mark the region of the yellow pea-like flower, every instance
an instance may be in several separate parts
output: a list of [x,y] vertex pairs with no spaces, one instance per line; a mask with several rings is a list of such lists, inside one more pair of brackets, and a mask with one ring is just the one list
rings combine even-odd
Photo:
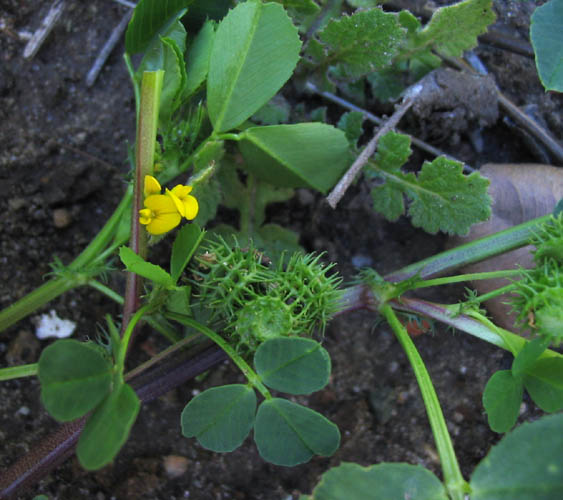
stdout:
[[163,234],[171,230],[179,224],[181,220],[181,216],[174,202],[170,196],[159,194],[153,194],[144,199],[144,204],[145,208],[139,211],[140,218],[139,222],[144,225],[149,233],[155,235]]
[[157,194],[161,194],[161,186],[157,179],[150,175],[146,175],[144,179],[144,196],[147,197],[151,195]]
[[178,185],[171,190],[166,189],[166,194],[172,198],[180,214],[188,220],[193,220],[197,215],[199,210],[199,206],[196,198],[189,194],[192,190],[192,186]]

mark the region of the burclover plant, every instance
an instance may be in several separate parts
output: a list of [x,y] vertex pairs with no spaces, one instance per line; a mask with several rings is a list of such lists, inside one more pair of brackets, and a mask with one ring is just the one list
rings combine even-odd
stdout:
[[[300,252],[297,235],[277,225],[265,223],[266,204],[288,200],[297,186],[326,193],[338,182],[355,156],[365,156],[366,177],[377,183],[372,191],[375,209],[392,221],[407,212],[414,224],[430,232],[465,233],[473,223],[489,217],[488,181],[476,173],[465,176],[460,163],[442,157],[424,164],[418,175],[400,170],[410,154],[410,139],[391,131],[376,140],[377,154],[358,153],[357,142],[362,133],[361,116],[349,112],[341,118],[338,128],[319,122],[288,124],[274,98],[295,70],[299,80],[307,73],[319,85],[331,89],[367,78],[377,96],[378,83],[389,83],[402,73],[415,80],[441,63],[440,56],[459,57],[494,18],[490,0],[468,0],[437,10],[425,27],[409,12],[389,13],[376,6],[327,21],[318,4],[310,0],[295,2],[242,1],[215,20],[207,19],[189,39],[181,20],[193,2],[140,0],[126,34],[126,58],[136,97],[137,135],[132,182],[113,216],[91,243],[68,267],[55,266],[53,279],[0,314],[0,327],[5,328],[72,287],[88,285],[123,305],[121,326],[106,316],[106,343],[60,340],[44,348],[38,364],[0,370],[4,378],[38,375],[44,407],[59,422],[80,421],[66,428],[65,442],[78,442],[76,453],[83,468],[99,469],[113,460],[128,436],[143,401],[158,396],[158,387],[173,387],[227,357],[240,369],[247,382],[208,389],[187,402],[180,420],[183,435],[218,453],[238,448],[252,431],[261,457],[277,465],[291,466],[307,462],[315,455],[330,456],[339,448],[340,434],[336,425],[320,414],[281,395],[308,395],[327,386],[331,369],[330,356],[321,344],[327,323],[335,315],[363,308],[384,317],[405,351],[419,385],[442,466],[443,482],[423,467],[404,464],[379,464],[365,469],[349,463],[328,471],[310,497],[315,500],[412,498],[434,500],[560,498],[562,479],[563,419],[559,413],[512,431],[478,466],[469,482],[462,476],[446,422],[426,367],[399,315],[439,321],[511,352],[516,357],[511,368],[493,374],[482,398],[492,430],[507,433],[515,424],[525,387],[537,405],[548,413],[563,409],[563,356],[548,348],[561,342],[563,224],[561,217],[546,216],[434,256],[382,277],[374,269],[364,270],[356,282],[343,287],[334,265],[323,263],[324,256]],[[408,291],[462,281],[500,277],[522,277],[508,287],[452,305],[436,304],[405,296]],[[449,275],[455,268],[531,243],[535,244],[536,269]],[[482,301],[508,291],[515,291],[514,308],[534,334],[530,340],[496,326],[479,308]],[[126,375],[126,356],[139,323],[146,322],[171,342],[171,347]],[[14,465],[2,493],[12,493],[21,481],[63,454],[61,445],[56,452]],[[117,251],[128,273],[124,297],[97,280]],[[168,270],[149,261],[148,243],[155,244],[175,231]],[[201,228],[213,220],[219,203],[240,213],[240,227],[216,226],[207,232]],[[417,94],[408,91],[401,107],[404,113]],[[143,53],[136,70],[129,56]],[[312,33],[304,48],[298,33]],[[171,188],[161,188],[180,176],[183,180]]]

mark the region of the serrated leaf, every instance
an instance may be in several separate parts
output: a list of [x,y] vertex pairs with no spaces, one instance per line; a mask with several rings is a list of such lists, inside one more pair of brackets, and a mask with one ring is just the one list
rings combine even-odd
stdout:
[[307,15],[312,15],[316,14],[320,11],[320,7],[312,0],[277,0],[280,4],[281,2],[286,9],[292,9],[302,14]]
[[281,398],[273,398],[265,401],[260,405],[256,417],[254,436],[259,452],[262,458],[276,465],[292,466],[307,462],[315,454],[323,456],[330,456],[337,450],[340,440],[340,434],[337,426],[320,414],[308,408]]
[[311,339],[280,337],[278,338],[270,339],[262,343],[257,350],[254,357],[254,363],[257,373],[261,378],[264,384],[273,389],[290,394],[308,394],[321,389],[328,383],[331,367],[330,357],[327,351],[317,342]]
[[404,72],[394,67],[386,68],[380,71],[369,74],[366,78],[371,88],[373,95],[378,99],[383,102],[397,99],[405,88],[404,79]]
[[172,22],[176,21],[178,13],[187,7],[194,0],[140,0],[137,5],[128,26],[125,39],[126,52],[132,55],[146,50],[150,43],[167,29]]
[[166,287],[173,287],[175,283],[170,274],[161,267],[157,265],[147,262],[129,248],[124,246],[119,249],[120,258],[128,271],[133,272],[154,282],[162,285]]
[[400,189],[392,186],[390,182],[386,182],[383,184],[375,187],[371,190],[371,194],[373,203],[373,209],[377,212],[385,216],[388,220],[393,222],[397,220],[405,211],[404,196]]
[[[318,33],[319,40],[323,43],[325,52],[323,64],[335,66],[333,65],[339,64],[346,76],[355,79],[390,65],[404,37],[404,30],[400,25],[395,14],[384,12],[379,8],[356,12],[350,16],[345,15],[337,19],[332,19],[326,27]],[[318,46],[314,55],[316,59],[319,55]]]
[[496,17],[492,8],[492,0],[465,0],[454,5],[438,8],[428,23],[415,37],[415,45],[421,48],[432,48],[444,55],[452,57],[460,57],[465,50],[469,50],[477,45],[477,36],[486,32],[487,26],[494,22]]
[[95,407],[104,399],[110,390],[112,381],[113,365],[100,351],[93,343],[84,343],[71,339],[58,341],[48,346],[42,351],[38,364],[38,377],[41,384],[41,399],[48,412],[56,419],[60,421],[70,421],[82,416]]
[[447,500],[448,498],[443,485],[433,473],[423,467],[402,463],[386,463],[364,467],[354,463],[343,463],[325,473],[311,495],[311,500],[381,500],[402,499],[425,500]]
[[198,441],[203,447],[218,452],[229,452],[239,447],[246,438],[253,426],[256,409],[256,396],[254,390],[246,385],[235,384],[208,389],[195,397],[186,405],[181,415],[182,434],[187,437],[196,437]]
[[405,174],[399,169],[410,154],[410,139],[404,135],[391,132],[380,139],[375,163],[369,163],[366,169],[367,175],[386,182],[373,188],[374,208],[391,220],[396,220],[402,213],[403,204],[402,193],[406,194],[412,201],[408,209],[413,225],[433,234],[439,230],[453,234],[466,234],[472,224],[485,220],[490,216],[490,198],[487,193],[489,181],[475,172],[468,176],[462,175],[462,164],[440,156],[430,163],[426,161],[417,177],[412,173]]
[[558,357],[556,358],[543,358],[536,361],[532,368],[528,369],[524,379],[524,384],[526,389],[535,403],[543,410],[549,412],[557,411],[563,408],[563,358]]
[[205,233],[196,223],[184,225],[178,232],[174,241],[171,254],[170,269],[171,278],[175,284],[187,265],[193,254],[204,237]]
[[339,120],[337,126],[341,130],[343,130],[351,146],[355,148],[359,139],[363,133],[363,129],[362,125],[364,120],[364,114],[358,111],[351,111],[343,114]]
[[510,370],[502,370],[494,373],[487,383],[483,395],[483,404],[487,413],[489,425],[493,431],[501,433],[506,432],[512,428],[516,422],[522,400],[523,391],[523,387],[521,379],[514,377]]
[[122,384],[113,391],[91,415],[81,433],[76,450],[77,456],[82,467],[88,470],[94,470],[99,469],[113,460],[127,439],[131,428],[135,421],[140,407],[140,401],[132,387],[127,384]]
[[271,3],[245,2],[232,9],[218,27],[211,54],[207,87],[208,111],[215,132],[223,132],[235,128],[248,118],[274,96],[291,75],[298,61],[301,44],[295,28],[281,5]]
[[208,19],[203,25],[188,50],[186,58],[187,60],[187,66],[186,70],[187,78],[185,89],[185,95],[189,96],[195,92],[203,83],[207,77],[211,52],[215,35],[214,23]]
[[537,7],[531,17],[530,34],[530,38],[535,54],[536,65],[539,77],[546,90],[551,90],[563,92],[563,45],[561,42],[561,27],[563,24],[563,0],[551,0],[541,6]]
[[343,132],[329,125],[321,123],[302,123],[298,124],[250,127],[240,134],[241,139],[239,146],[247,162],[246,168],[259,178],[272,184],[285,187],[311,187],[324,193],[334,185],[347,167],[348,159],[348,143]]
[[563,469],[561,463],[561,451],[563,447],[563,414],[544,417],[532,423],[526,423],[506,435],[479,464],[472,475],[470,483],[472,500],[557,500],[563,497]]
[[439,157],[430,163],[425,162],[417,178],[417,185],[407,190],[407,194],[415,200],[409,207],[408,212],[415,227],[420,227],[432,234],[441,231],[446,233],[463,235],[467,234],[471,225],[488,219],[491,213],[490,206],[491,200],[487,193],[489,182],[476,171],[465,177],[462,171],[462,164],[444,157]]

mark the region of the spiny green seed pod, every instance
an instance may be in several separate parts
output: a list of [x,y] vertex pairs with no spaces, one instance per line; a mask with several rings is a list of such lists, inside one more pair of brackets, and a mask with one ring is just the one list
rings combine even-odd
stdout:
[[290,307],[278,296],[261,296],[253,299],[248,302],[237,312],[235,321],[231,324],[229,329],[237,342],[237,349],[240,351],[244,349],[253,352],[262,342],[271,338],[290,335],[293,330],[293,324],[295,321]]
[[195,257],[197,268],[192,270],[193,279],[192,283],[197,287],[200,303],[205,307],[212,310],[212,319],[216,319],[218,316],[228,320],[234,316],[237,310],[263,290],[272,278],[268,273],[268,269],[263,263],[263,256],[253,248],[247,249],[241,249],[238,244],[231,248],[222,238],[217,241],[206,241],[206,252]]
[[323,265],[320,261],[322,255],[308,254],[304,255],[296,253],[290,259],[284,270],[278,269],[275,293],[290,306],[295,319],[293,327],[295,335],[311,335],[314,329],[318,327],[323,331],[327,322],[340,308],[341,291],[337,289],[342,279],[336,274],[328,275],[335,264]]
[[337,288],[341,280],[336,274],[328,275],[334,265],[325,266],[320,261],[321,255],[292,255],[284,269],[281,264],[276,270],[266,267],[267,259],[253,247],[242,249],[237,244],[231,249],[224,240],[208,243],[206,252],[196,257],[196,269],[192,269],[194,292],[198,299],[199,307],[211,311],[211,321],[233,339],[233,343],[239,352],[252,352],[266,339],[282,336],[312,335],[316,329],[324,330],[327,322],[333,314],[339,310],[341,293]]
[[563,277],[558,262],[554,259],[544,259],[544,264],[524,273],[524,278],[516,283],[516,296],[511,302],[514,308],[518,313],[518,320],[535,329],[539,335],[551,339],[556,346],[563,340]]
[[531,242],[536,248],[534,252],[534,258],[537,263],[541,263],[545,258],[552,258],[563,265],[563,211],[556,217],[551,217],[549,221],[541,226],[536,232]]

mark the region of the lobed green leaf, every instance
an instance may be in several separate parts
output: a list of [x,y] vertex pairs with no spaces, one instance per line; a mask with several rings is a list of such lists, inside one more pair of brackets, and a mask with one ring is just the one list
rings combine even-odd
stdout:
[[561,27],[563,24],[563,0],[551,0],[543,5],[536,8],[531,18],[530,33],[530,39],[535,53],[535,57],[538,74],[542,83],[546,90],[551,90],[563,92],[563,45],[561,42]]
[[544,417],[532,423],[526,423],[506,435],[479,464],[472,475],[470,483],[472,500],[558,500],[563,497],[563,468],[561,459],[563,447],[563,414]]
[[417,466],[404,463],[386,463],[364,467],[354,463],[344,463],[325,472],[311,495],[311,500],[389,500],[393,499],[434,500],[447,500],[448,498],[443,485],[434,474],[421,466]]
[[469,50],[477,45],[477,36],[486,32],[487,26],[494,22],[496,17],[492,7],[492,0],[466,0],[453,5],[442,7],[437,9],[428,23],[415,37],[417,47],[422,47],[436,49],[439,53],[452,57],[460,57],[465,50]]
[[[404,31],[400,25],[395,14],[383,12],[379,7],[369,10],[359,11],[350,16],[345,15],[337,19],[331,20],[325,28],[317,34],[324,47],[325,54],[323,60],[318,62],[327,65],[340,65],[341,69],[345,76],[356,79],[374,71],[380,70],[390,65],[404,38]],[[319,49],[314,47],[315,54],[308,53],[316,59],[319,55]]]
[[543,410],[549,412],[553,412],[563,409],[563,358],[559,357],[555,358],[541,358],[527,371],[524,377],[524,385],[534,402]]
[[273,398],[263,402],[259,407],[256,417],[254,436],[260,455],[266,460],[277,465],[292,466],[307,462],[315,454],[323,456],[331,456],[339,446],[340,434],[337,426],[320,414],[310,409],[284,399]]
[[239,447],[248,435],[254,424],[256,409],[256,396],[254,390],[246,385],[234,384],[209,389],[196,396],[187,404],[182,413],[181,418],[182,434],[186,437],[196,437],[198,441],[203,447],[218,452],[229,452]]
[[80,436],[76,450],[77,456],[80,463],[86,470],[94,470],[99,469],[113,460],[127,439],[131,428],[135,421],[140,408],[140,401],[135,392],[130,385],[122,383],[108,396],[89,418]]
[[265,385],[279,391],[291,394],[308,394],[321,389],[328,383],[331,367],[330,357],[327,351],[317,342],[311,339],[292,337],[280,337],[264,341],[255,353],[254,364],[257,372]]
[[483,404],[487,413],[488,420],[490,428],[496,432],[503,433],[509,431],[514,425],[518,417],[523,394],[523,385],[521,379],[513,376],[511,370],[502,370],[494,373],[487,383],[483,395]]
[[38,376],[41,386],[41,399],[48,412],[56,419],[60,421],[68,421],[73,420],[84,415],[98,405],[110,391],[113,373],[113,365],[102,353],[99,347],[91,343],[84,343],[71,339],[57,341],[44,349],[41,354],[38,364]]

